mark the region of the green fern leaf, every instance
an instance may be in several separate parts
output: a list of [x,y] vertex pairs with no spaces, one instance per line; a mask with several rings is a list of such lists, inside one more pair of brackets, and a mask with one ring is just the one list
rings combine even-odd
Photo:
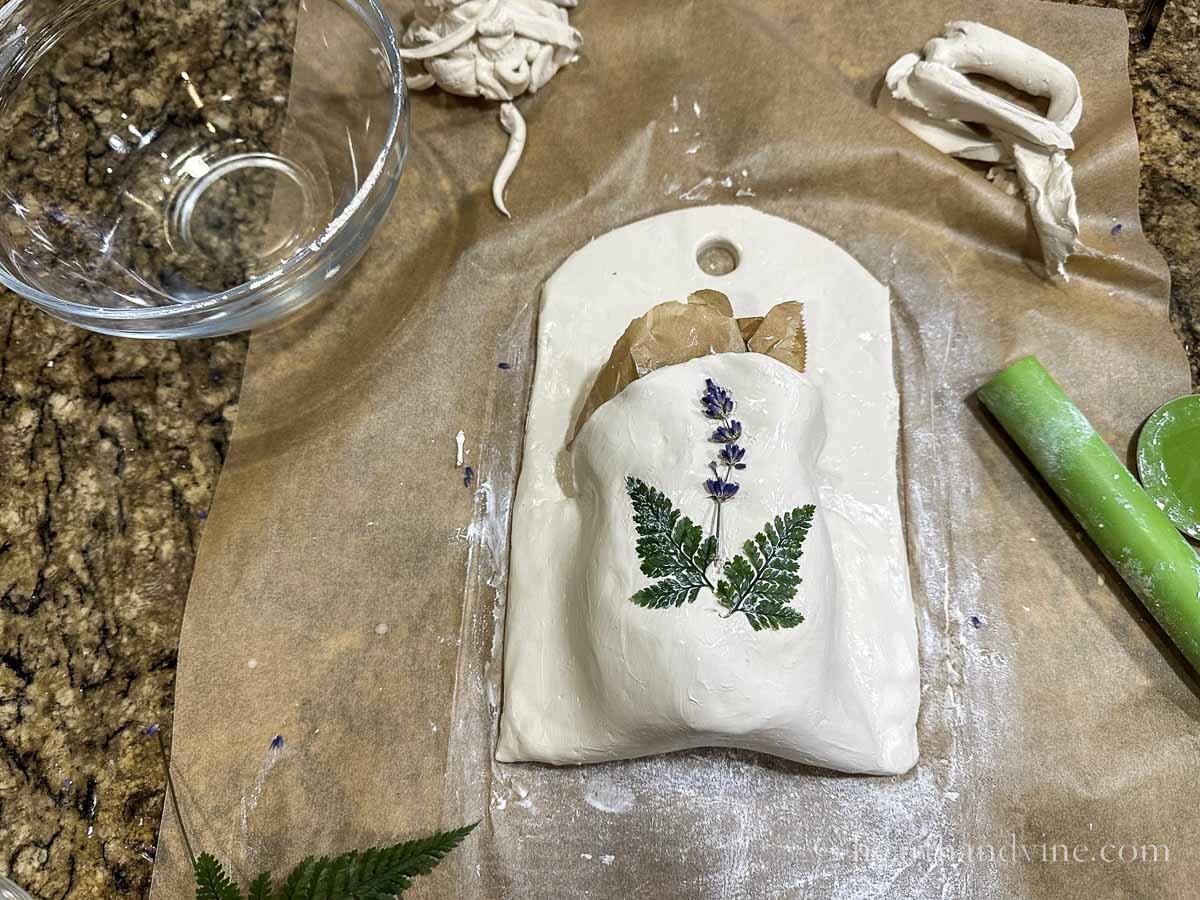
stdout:
[[322,871],[329,865],[329,858],[307,857],[298,865],[288,877],[278,894],[279,900],[312,900],[317,895],[314,893]]
[[628,477],[626,485],[633,508],[633,516],[638,538],[636,546],[643,574],[661,580],[639,591],[631,598],[633,603],[648,609],[676,608],[695,601],[702,587],[713,587],[707,576],[707,570],[717,555],[717,542],[715,537],[704,538],[703,530],[675,508],[668,497],[639,479]]
[[410,877],[429,874],[442,859],[452,851],[475,830],[479,823],[478,822],[456,830],[441,833],[425,838],[411,841],[389,848],[377,851],[381,855],[378,865],[380,869],[391,867]]
[[[732,610],[736,608],[744,595],[748,593],[754,581],[756,571],[751,562],[739,555],[726,563],[723,570],[724,577],[718,584],[716,593],[718,601],[724,608]],[[754,555],[748,552],[749,557]],[[749,541],[746,546],[751,546]]]
[[391,900],[408,888],[415,877],[428,874],[477,827],[477,823],[466,827],[389,847],[349,853],[333,858],[310,858],[303,861],[291,874],[277,896],[277,900]]
[[673,579],[669,579],[657,582],[637,592],[632,598],[632,602],[641,607],[649,609],[679,608],[686,603],[694,602],[698,595],[701,585],[681,583]]
[[271,877],[269,872],[262,872],[254,881],[251,885],[247,900],[270,900],[272,892],[272,884]]
[[754,631],[787,629],[796,627],[805,621],[804,616],[792,607],[785,604],[778,605],[766,600],[755,607],[742,610]]
[[761,532],[743,544],[743,553],[726,563],[716,593],[719,603],[730,612],[743,612],[754,630],[776,630],[796,627],[804,621],[803,616],[789,605],[796,595],[802,580],[798,575],[800,558],[815,512],[815,506],[810,505],[793,510],[767,523]]
[[638,535],[637,548],[643,574],[654,579],[685,575],[688,583],[704,583],[704,572],[717,554],[716,538],[704,538],[702,529],[675,508],[668,497],[639,479],[629,477],[627,481],[627,490],[633,506],[633,518]]
[[196,883],[196,900],[242,900],[242,894],[226,873],[219,861],[213,855],[205,853],[195,860],[194,872]]

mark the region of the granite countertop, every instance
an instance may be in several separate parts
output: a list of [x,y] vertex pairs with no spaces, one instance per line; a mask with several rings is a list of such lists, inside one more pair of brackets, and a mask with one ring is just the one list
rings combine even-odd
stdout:
[[[0,721],[0,868],[39,898],[142,897],[148,892],[164,789],[157,744],[143,733],[153,723],[170,730],[178,634],[194,558],[232,429],[247,342],[244,337],[185,343],[121,341],[90,334],[59,323],[10,294],[0,292]],[[1173,275],[1172,314],[1200,388],[1200,115],[1200,10],[1188,2],[1170,3],[1151,51],[1133,57],[1132,75],[1143,166],[1141,207],[1145,231],[1167,258]],[[251,60],[262,49],[230,38],[224,50]],[[1137,0],[1110,0],[1107,5],[1134,11]]]

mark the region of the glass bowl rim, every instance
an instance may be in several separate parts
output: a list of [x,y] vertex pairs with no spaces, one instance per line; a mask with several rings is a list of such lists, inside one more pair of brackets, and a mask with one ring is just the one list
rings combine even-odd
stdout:
[[[325,228],[321,235],[268,272],[230,289],[189,302],[150,308],[102,308],[59,298],[10,275],[6,266],[0,265],[0,285],[44,307],[48,311],[100,322],[106,321],[145,322],[200,313],[251,298],[262,289],[280,282],[309,263],[340,235],[353,218],[368,205],[368,200],[380,185],[384,169],[401,133],[408,101],[407,85],[395,27],[378,0],[351,0],[350,4],[381,42],[392,72],[392,109],[386,139],[367,176],[351,201]],[[0,13],[7,13],[27,0],[11,0],[6,3],[0,2]],[[366,12],[373,13],[378,25],[370,22]]]

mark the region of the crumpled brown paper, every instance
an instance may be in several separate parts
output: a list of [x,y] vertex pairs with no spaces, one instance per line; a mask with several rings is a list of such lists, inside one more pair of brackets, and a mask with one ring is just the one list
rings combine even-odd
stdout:
[[571,431],[568,444],[572,443],[592,414],[631,383],[657,369],[710,354],[733,352],[755,352],[770,356],[801,372],[805,371],[807,344],[804,330],[803,305],[794,301],[778,304],[764,317],[734,318],[728,297],[716,290],[702,290],[692,293],[686,302],[670,301],[659,304],[632,322],[616,343],[610,356],[596,377]]
[[[1184,356],[1167,322],[1167,269],[1137,227],[1138,162],[1126,68],[1127,27],[1120,12],[1015,0],[959,2],[845,0],[834,5],[774,0],[610,0],[582,5],[573,18],[586,37],[586,59],[525,102],[530,144],[509,191],[511,224],[491,207],[490,164],[506,143],[492,108],[437,94],[414,97],[414,141],[399,195],[363,263],[330,301],[252,343],[235,436],[200,550],[180,645],[173,755],[193,844],[219,854],[245,882],[261,866],[281,873],[305,855],[379,843],[482,817],[478,833],[408,896],[448,898],[1033,898],[1190,897],[1200,876],[1195,838],[1198,701],[1193,679],[1156,627],[974,400],[973,391],[1010,360],[1037,353],[1110,443],[1123,453],[1146,413],[1189,388]],[[922,659],[921,763],[898,779],[845,778],[735,751],[704,751],[577,769],[497,765],[491,759],[495,711],[488,698],[501,648],[508,503],[519,460],[538,287],[591,237],[655,213],[703,202],[744,202],[835,239],[893,291],[896,372],[902,403],[900,467]],[[978,19],[1037,45],[1075,68],[1086,103],[1073,156],[1085,241],[1099,255],[1074,261],[1070,286],[1046,284],[1026,262],[1038,257],[1022,203],[885,120],[872,105],[887,66],[957,18]],[[180,839],[168,814],[156,861],[155,898],[191,895]],[[468,490],[453,457],[460,428],[479,481]],[[303,20],[301,40],[321,39]]]

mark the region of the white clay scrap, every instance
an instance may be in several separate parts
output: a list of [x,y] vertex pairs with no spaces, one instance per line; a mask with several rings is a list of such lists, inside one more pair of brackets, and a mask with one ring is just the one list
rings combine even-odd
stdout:
[[525,121],[512,101],[525,93],[534,93],[546,85],[561,68],[573,61],[582,42],[581,34],[569,24],[567,8],[575,7],[577,0],[418,0],[414,18],[401,41],[400,57],[420,66],[420,70],[408,78],[409,89],[422,90],[437,86],[450,93],[467,97],[480,97],[501,103],[500,124],[510,136],[509,146],[493,182],[493,198],[498,209],[508,216],[503,193],[520,160],[526,139]]
[[[1065,154],[1075,148],[1072,133],[1082,116],[1082,99],[1078,80],[1070,68],[1047,54],[1011,36],[976,22],[949,22],[943,37],[931,39],[920,54],[910,53],[900,58],[886,73],[887,92],[881,93],[879,107],[911,133],[943,152],[958,158],[995,163],[991,178],[1003,184],[1000,172],[1014,170],[1037,229],[1048,274],[1067,279],[1066,260],[1079,249],[1079,220],[1071,169]],[[971,82],[969,74],[987,76],[1031,95],[1048,98],[1049,106],[1045,116],[996,95]]]

